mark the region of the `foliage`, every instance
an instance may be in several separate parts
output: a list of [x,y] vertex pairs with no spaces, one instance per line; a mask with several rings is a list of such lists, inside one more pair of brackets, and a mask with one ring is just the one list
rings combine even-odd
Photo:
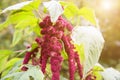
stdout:
[[[32,28],[38,25],[38,23],[37,25],[38,19],[35,15],[34,13],[34,9],[36,12],[36,8],[37,10],[40,4],[40,0],[33,0],[35,1],[30,1],[17,4],[13,6],[11,6],[3,10],[2,13],[9,11],[7,10],[12,10],[6,21],[4,23],[0,24],[0,30],[4,29],[6,27],[11,24],[16,24],[15,29],[16,30],[13,37],[13,41],[12,45],[15,46],[21,39],[23,35],[22,31],[23,32],[28,26],[30,26],[29,29],[33,31],[31,32],[34,32],[36,30]],[[27,34],[30,34],[28,31]],[[15,36],[17,35],[19,34],[19,36]],[[40,30],[39,28],[38,30]]]
[[84,26],[82,27],[83,26],[74,28],[72,33],[71,36],[74,42],[75,43],[80,45],[83,44],[84,46],[84,53],[85,57],[84,64],[85,65],[84,68],[84,73],[87,73],[95,64],[96,63],[98,62],[102,49],[104,44],[104,40],[101,33],[100,32],[100,31],[95,28],[91,26]]
[[57,22],[56,21],[58,18],[63,12],[62,6],[57,2],[52,0],[53,1],[47,2],[42,3],[44,4],[44,5],[47,9],[48,10],[51,17],[51,21],[53,22]]
[[[85,7],[83,7],[79,9],[75,4],[66,2],[61,2],[60,1],[61,5],[65,6],[64,13],[65,17],[73,21],[71,22],[74,22],[73,20],[75,19],[73,18],[78,18],[74,21],[77,21],[79,24],[80,22],[80,16],[84,17],[85,19],[89,21],[89,22],[95,26],[97,26],[97,24],[94,12],[91,8]],[[76,17],[76,16],[77,16],[78,17]]]
[[112,68],[108,68],[106,69],[102,72],[101,73],[104,79],[107,80],[119,80],[120,78],[120,72],[119,72],[116,70]]
[[30,80],[31,78],[29,77],[31,77],[35,80],[43,80],[44,76],[42,72],[40,71],[38,66],[33,66],[29,65],[26,67],[30,68],[26,71],[24,72],[18,72],[10,73],[1,79],[1,80],[5,80],[10,77],[13,77],[14,75],[14,79],[11,80]]
[[[4,70],[2,69],[4,69],[8,58],[10,54],[14,53],[9,50],[0,50],[0,72]],[[7,66],[8,66],[8,65],[7,64]]]
[[[97,28],[89,26],[88,27],[84,26],[85,27],[75,27],[72,32],[71,36],[72,40],[72,42],[75,46],[75,51],[78,51],[79,57],[80,58],[84,69],[84,72],[83,79],[88,79],[86,78],[90,76],[88,75],[96,76],[96,80],[102,80],[103,77],[106,80],[115,80],[120,79],[120,77],[118,77],[120,74],[120,73],[112,69],[103,69],[99,66],[95,66],[96,62],[97,64],[103,47],[104,41],[103,37],[102,37],[101,33]],[[16,26],[14,27],[15,31],[13,37],[12,46],[14,46],[19,43],[19,42],[23,37],[24,34],[27,35],[28,35],[32,32],[36,33],[37,35],[41,37],[42,36],[40,33],[41,28],[39,28],[39,23],[42,19],[41,14],[40,16],[39,7],[42,10],[40,6],[41,2],[40,0],[35,0],[31,1],[28,1],[17,4],[9,7],[3,10],[1,14],[3,14],[7,12],[10,12],[9,16],[8,16],[6,21],[4,23],[0,24],[0,30],[2,30],[12,24]],[[76,26],[77,25],[76,22],[79,23],[80,23],[80,18],[81,16],[91,23],[92,25],[96,26],[98,25],[96,21],[95,15],[93,10],[89,8],[85,7],[79,9],[77,6],[72,3],[66,2],[62,2],[53,1],[53,0],[49,2],[44,2],[44,6],[48,11],[50,15],[50,18],[53,23],[55,23],[62,14],[63,12],[63,16],[65,16],[72,24]],[[3,75],[1,80],[11,79],[14,80],[32,80],[30,79],[39,80],[43,80],[44,76],[42,72],[38,66],[29,65],[25,65],[28,69],[28,70],[23,72],[23,71],[20,70],[19,66],[11,73],[8,72],[4,73],[4,70],[10,70],[13,65],[20,60],[22,59],[20,58],[15,58],[8,60],[10,56],[10,55],[14,53],[10,50],[0,50],[0,73],[3,74]],[[63,48],[62,55],[65,60],[69,59],[67,58],[69,57],[65,55],[68,53],[66,53],[64,49]],[[33,51],[37,47],[39,47],[34,44],[33,43],[32,48],[25,50],[28,51]],[[110,73],[115,73],[115,75],[111,74],[107,75],[110,70],[112,72]],[[65,79],[62,75],[61,78],[63,80],[67,80],[67,76]],[[108,77],[109,75],[113,77],[110,78]],[[62,6],[64,7],[64,12],[62,7]],[[47,13],[42,12],[45,14]],[[39,16],[35,15],[38,14]],[[25,34],[25,32],[28,33],[26,34]],[[13,69],[15,68],[14,66]],[[77,15],[77,19],[76,17]]]

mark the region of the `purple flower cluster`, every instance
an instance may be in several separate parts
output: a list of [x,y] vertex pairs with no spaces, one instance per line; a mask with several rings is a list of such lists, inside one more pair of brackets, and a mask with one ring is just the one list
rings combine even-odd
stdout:
[[[62,19],[62,16],[59,17],[55,24],[53,24],[50,20],[50,16],[46,16],[43,20],[43,21],[39,23],[39,25],[42,30],[41,31],[42,37],[37,37],[35,41],[38,43],[38,47],[34,50],[30,52],[26,52],[25,58],[24,59],[23,64],[28,64],[29,60],[32,59],[32,64],[34,65],[38,65],[36,64],[40,65],[41,69],[44,74],[46,73],[46,65],[49,59],[50,59],[51,68],[52,74],[52,80],[60,80],[60,71],[62,67],[61,66],[61,65],[63,61],[63,57],[61,56],[61,52],[63,48],[65,48],[65,50],[68,56],[69,68],[70,80],[74,80],[74,75],[76,70],[78,70],[80,76],[82,79],[83,74],[82,71],[83,73],[82,64],[81,66],[80,61],[78,53],[75,50],[74,52],[75,47],[74,46],[71,42],[70,32],[71,32],[73,28],[71,24],[67,22],[63,17]],[[39,60],[35,59],[36,57],[36,50],[37,52],[39,47],[40,49],[40,58]],[[27,70],[26,67],[23,67],[22,70]],[[67,30],[67,34],[66,32]],[[63,45],[64,43],[64,46]]]

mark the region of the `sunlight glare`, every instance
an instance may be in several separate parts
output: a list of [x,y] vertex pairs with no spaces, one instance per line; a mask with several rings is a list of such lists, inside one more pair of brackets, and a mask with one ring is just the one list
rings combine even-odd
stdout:
[[103,0],[101,4],[101,6],[104,8],[102,9],[109,10],[112,8],[112,2],[109,0]]

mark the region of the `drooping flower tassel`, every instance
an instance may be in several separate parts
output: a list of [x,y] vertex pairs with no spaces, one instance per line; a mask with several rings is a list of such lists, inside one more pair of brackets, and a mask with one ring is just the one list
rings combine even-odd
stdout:
[[55,54],[55,56],[52,56],[50,60],[51,67],[52,75],[52,80],[60,80],[60,74],[61,66],[63,59],[60,55],[60,54],[54,52]]
[[63,36],[62,39],[63,43],[64,41],[65,51],[67,52],[69,65],[69,75],[70,73],[69,77],[70,75],[70,80],[74,80],[74,76],[76,67],[75,66],[74,53],[73,48],[72,50],[70,42],[67,36]]
[[[23,62],[23,64],[28,64],[29,60],[30,60],[31,56],[32,53],[30,52],[26,52]],[[21,69],[21,70],[26,71],[28,68],[25,66],[24,65]]]
[[[36,48],[30,52],[26,52],[23,62],[24,65],[27,64],[28,64],[28,63],[31,58],[33,54],[34,56],[34,53],[38,51],[38,48]],[[24,66],[23,66],[21,69],[21,70],[26,71],[28,68]]]
[[77,64],[77,68],[79,73],[80,78],[83,78],[83,68],[81,64],[80,65],[80,60],[79,56],[77,52],[75,52],[75,59]]

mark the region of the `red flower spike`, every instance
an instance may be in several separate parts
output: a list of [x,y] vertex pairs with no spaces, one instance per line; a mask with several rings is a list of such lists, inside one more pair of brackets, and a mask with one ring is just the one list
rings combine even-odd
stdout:
[[[52,74],[54,74],[52,76],[52,80],[60,80],[60,76],[61,64],[63,60],[61,56],[60,55],[56,55],[52,57],[51,57],[50,61]],[[56,54],[57,54],[57,53],[56,52]]]
[[74,53],[73,49],[71,49],[70,44],[71,46],[70,40],[69,42],[67,36],[63,36],[62,40],[64,43],[66,53],[67,51],[69,63],[69,68],[70,80],[74,80],[74,75],[76,66],[75,68],[75,66]]
[[37,37],[35,40],[37,43],[41,45],[43,41],[42,39]]
[[50,57],[46,55],[42,55],[42,58],[41,61],[42,59],[41,64],[41,69],[43,73],[47,72],[45,71],[48,58]]
[[[30,52],[26,52],[26,54],[23,61],[23,64],[28,64],[29,61],[31,57],[32,53]],[[21,69],[22,71],[26,71],[28,68],[25,66],[24,65]]]
[[[79,57],[77,53],[77,52],[74,51],[74,47],[75,48],[73,44],[71,42],[71,38],[69,33],[69,35],[65,35],[64,30],[67,29],[68,31],[72,31],[73,28],[72,25],[63,18],[61,17],[63,16],[59,16],[59,17],[55,24],[53,25],[50,19],[50,16],[46,16],[43,20],[43,22],[40,22],[39,25],[42,29],[40,33],[43,35],[41,38],[36,38],[35,40],[39,46],[39,47],[34,50],[31,52],[27,52],[24,59],[23,64],[28,64],[28,62],[31,58],[32,60],[32,64],[35,65],[40,65],[42,71],[45,75],[46,70],[45,72],[47,62],[50,57],[51,70],[52,72],[52,80],[60,80],[60,74],[61,66],[63,59],[64,58],[62,58],[60,53],[63,47],[62,44],[63,46],[64,43],[65,51],[66,51],[68,56],[69,68],[70,80],[74,80],[74,75],[76,70],[76,66],[75,63],[77,63],[77,65],[79,72],[80,77],[82,77],[83,73],[82,75],[82,66],[81,66]],[[33,55],[36,55],[35,51],[36,52],[38,52],[38,48],[42,48],[39,50],[41,50],[40,52],[40,56],[39,60]],[[25,67],[23,67],[22,70],[27,70],[27,68]],[[61,42],[62,39],[63,43],[63,44]]]
[[30,52],[26,52],[25,59],[24,57],[23,64],[28,64],[29,61],[31,57],[32,53]]
[[45,22],[41,22],[40,21],[39,26],[42,28],[46,27]]
[[75,59],[77,64],[78,69],[77,67],[79,74],[80,78],[83,78],[83,69],[81,64],[80,63],[80,59],[78,53],[76,51],[75,55]]
[[66,28],[70,31],[72,31],[73,28],[71,24],[67,23],[66,26]]

